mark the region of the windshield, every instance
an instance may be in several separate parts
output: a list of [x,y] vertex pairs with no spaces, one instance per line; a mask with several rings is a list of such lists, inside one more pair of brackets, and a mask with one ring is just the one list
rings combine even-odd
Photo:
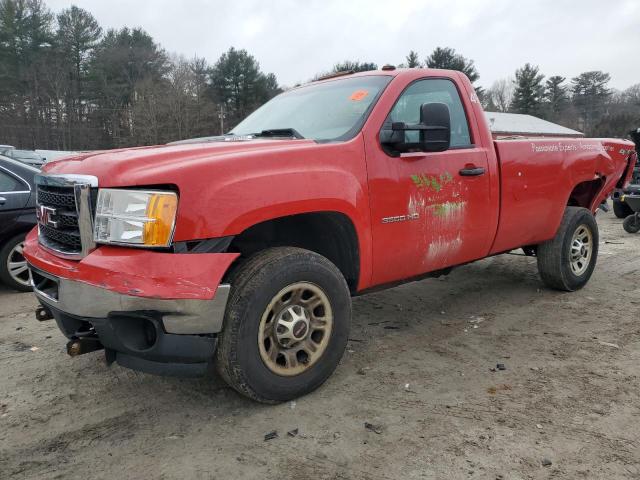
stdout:
[[240,136],[275,130],[294,131],[305,138],[321,141],[329,141],[346,140],[353,137],[361,128],[375,102],[392,77],[376,75],[355,77],[313,84],[286,92],[276,97],[261,107],[236,126],[230,134]]

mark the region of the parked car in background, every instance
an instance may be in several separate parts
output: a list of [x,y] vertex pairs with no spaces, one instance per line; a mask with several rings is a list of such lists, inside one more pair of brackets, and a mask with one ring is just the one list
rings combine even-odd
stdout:
[[39,168],[45,163],[45,158],[39,154],[34,151],[28,150],[9,149],[4,151],[3,155],[23,163],[29,165]]
[[35,208],[36,198],[34,184],[34,177],[40,170],[4,156],[0,156],[0,281],[12,288],[22,291],[27,291],[31,290],[29,273],[26,261],[22,254],[23,242],[27,232],[36,225],[36,217]]
[[[625,219],[635,213],[634,211],[624,200],[625,195],[636,195],[640,196],[640,158],[635,166],[630,183],[624,190],[616,190],[613,195],[613,207],[614,213],[618,218]],[[636,129],[636,130],[629,132],[629,135],[636,145],[636,150],[640,149],[640,128]]]
[[6,151],[15,149],[15,147],[10,145],[4,145],[0,144],[0,155],[4,155],[5,150]]
[[38,155],[42,157],[45,163],[62,159],[73,156],[77,155],[81,152],[71,151],[47,150],[36,149],[35,151]]

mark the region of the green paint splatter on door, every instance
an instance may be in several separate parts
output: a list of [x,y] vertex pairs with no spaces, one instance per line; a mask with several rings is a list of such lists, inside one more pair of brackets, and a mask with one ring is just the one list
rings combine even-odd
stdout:
[[449,171],[437,176],[425,174],[412,174],[410,177],[416,187],[421,190],[431,190],[436,192],[440,192],[444,186],[452,182],[453,178]]
[[439,204],[432,205],[434,212],[434,216],[444,217],[448,217],[462,210],[467,203],[464,201],[459,201],[457,202],[447,202]]

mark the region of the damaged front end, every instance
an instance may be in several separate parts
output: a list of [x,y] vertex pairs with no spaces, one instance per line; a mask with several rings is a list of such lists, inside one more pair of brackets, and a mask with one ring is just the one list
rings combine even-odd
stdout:
[[217,346],[217,335],[221,330],[230,286],[221,282],[224,274],[235,258],[236,254],[177,254],[102,247],[78,262],[61,259],[38,246],[36,232],[29,235],[25,243],[25,254],[28,260],[35,294],[41,305],[35,315],[40,322],[53,318],[64,335],[68,338],[67,351],[72,357],[104,349],[108,363],[116,362],[125,367],[154,374],[188,376],[202,375],[209,369]]

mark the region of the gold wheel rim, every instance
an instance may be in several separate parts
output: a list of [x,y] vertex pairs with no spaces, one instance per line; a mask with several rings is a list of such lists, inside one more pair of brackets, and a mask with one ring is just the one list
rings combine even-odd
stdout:
[[593,252],[593,236],[588,226],[582,224],[576,229],[572,238],[570,254],[570,262],[572,271],[576,276],[580,276],[585,273],[589,266]]
[[282,289],[275,295],[266,308],[261,318],[258,336],[259,351],[264,364],[274,373],[283,376],[297,376],[315,365],[325,352],[331,335],[333,324],[333,312],[328,298],[321,288],[311,282],[297,282]]

